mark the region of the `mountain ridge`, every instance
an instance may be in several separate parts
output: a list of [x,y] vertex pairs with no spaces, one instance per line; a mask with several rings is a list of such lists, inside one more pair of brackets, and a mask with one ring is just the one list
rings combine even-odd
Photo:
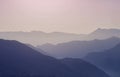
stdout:
[[[3,77],[85,77],[82,73],[84,72],[78,73],[77,70],[74,70],[69,67],[62,62],[58,59],[56,59],[50,56],[44,55],[37,51],[24,44],[17,41],[11,40],[13,41],[5,40],[0,40],[0,50],[1,48],[0,55],[0,76]],[[98,73],[99,71],[99,75],[96,74],[95,77],[109,77],[105,72],[99,69],[93,65],[88,63],[87,63],[83,66],[85,67],[89,65],[90,65],[92,69],[93,67]],[[90,76],[87,77],[93,77],[92,73]],[[87,70],[89,69],[85,69],[83,70]],[[80,70],[82,71],[81,68]],[[90,68],[89,70],[91,70]]]
[[120,43],[118,44],[112,48],[104,51],[100,52],[89,53],[85,58],[84,56],[84,60],[85,60],[97,66],[105,71],[110,75],[113,77],[119,77],[120,75],[120,67],[119,69],[120,61],[120,56],[119,58],[120,52]]
[[97,39],[90,41],[74,41],[70,42],[62,43],[55,45],[50,44],[46,44],[39,46],[37,46],[37,47],[39,51],[39,48],[43,50],[47,53],[50,54],[55,57],[60,58],[72,57],[73,58],[81,58],[88,54],[88,53],[93,52],[97,52],[111,48],[118,44],[120,42],[120,38],[114,37],[111,38],[103,40],[99,40]]
[[41,45],[47,43],[56,44],[66,42],[74,41],[76,40],[81,41],[99,39],[106,39],[112,37],[120,37],[120,29],[104,29],[100,28],[88,34],[78,34],[72,33],[58,32],[54,32],[48,33],[40,31],[23,32],[22,31],[14,32],[0,32],[0,38],[5,39],[11,40],[15,40],[19,41],[23,43],[26,43],[34,45]]

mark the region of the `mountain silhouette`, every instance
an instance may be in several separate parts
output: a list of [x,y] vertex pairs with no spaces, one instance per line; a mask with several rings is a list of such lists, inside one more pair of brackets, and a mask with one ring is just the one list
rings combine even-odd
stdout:
[[34,31],[30,32],[0,32],[0,38],[5,39],[11,40],[15,40],[25,43],[33,45],[41,45],[47,43],[55,44],[64,42],[68,42],[74,40],[78,40],[84,36],[85,35],[81,35],[69,33],[57,32],[47,33],[39,31]]
[[120,41],[120,39],[116,37],[114,37],[107,39],[103,40],[99,40],[85,41],[74,41],[66,43],[63,43],[55,45],[50,44],[46,44],[39,46],[37,46],[38,50],[39,48],[43,50],[44,50],[44,51],[52,56],[59,58],[71,57],[74,58],[81,58],[87,55],[88,53],[93,52],[97,52],[109,49],[113,47],[119,43]]
[[40,31],[23,32],[0,32],[0,38],[5,39],[11,40],[15,40],[25,43],[33,45],[40,45],[48,43],[55,44],[67,42],[79,40],[77,41],[87,41],[97,39],[101,40],[102,39],[107,39],[111,37],[120,37],[120,29],[104,29],[98,28],[98,29],[89,34],[75,34],[71,33],[57,32],[47,33]]
[[98,28],[98,29],[91,33],[87,36],[89,40],[90,39],[105,39],[113,37],[120,37],[120,29],[106,29]]
[[100,52],[89,53],[84,59],[84,60],[88,61],[97,66],[110,74],[108,75],[111,75],[111,77],[120,77],[120,66],[119,68],[120,62],[120,44],[119,44],[114,47],[108,50]]
[[[80,73],[80,72],[78,73],[78,71],[76,70],[71,69],[69,66],[62,62],[62,61],[49,56],[44,55],[37,51],[24,44],[21,43],[16,41],[2,40],[2,39],[0,40],[0,48],[1,50],[0,50],[0,77],[110,77],[105,73],[102,70],[98,69],[95,66],[89,64],[89,63],[85,63],[84,67],[86,67],[89,66],[90,68],[92,68],[97,71],[96,72],[93,71],[93,73],[90,75],[88,76],[84,76],[83,73],[85,73],[85,71]],[[95,76],[92,74],[98,72],[99,74]],[[91,70],[92,73],[92,69],[86,68],[84,70],[86,70],[87,71],[88,69]],[[82,71],[83,69],[80,69]],[[87,72],[86,73],[87,74]],[[42,50],[41,50],[42,51]]]

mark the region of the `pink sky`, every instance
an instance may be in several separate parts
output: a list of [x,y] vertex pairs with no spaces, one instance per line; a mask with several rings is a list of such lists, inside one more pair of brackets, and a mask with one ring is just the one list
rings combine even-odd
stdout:
[[1,26],[0,27],[0,31],[25,31],[38,30],[48,32],[59,31],[63,32],[82,33],[88,33],[100,27],[103,28],[120,28],[120,1],[118,0],[0,0],[0,16],[1,23],[0,21]]

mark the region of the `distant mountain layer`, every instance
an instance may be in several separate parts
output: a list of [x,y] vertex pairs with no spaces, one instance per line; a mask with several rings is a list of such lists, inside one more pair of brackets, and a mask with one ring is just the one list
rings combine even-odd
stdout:
[[108,50],[100,52],[92,53],[88,54],[84,59],[87,61],[92,62],[90,63],[94,64],[100,68],[107,72],[112,76],[110,77],[120,77],[120,44],[119,44],[114,47]]
[[[0,77],[110,77],[107,74],[91,64],[90,64],[79,59],[79,60],[73,59],[65,60],[67,59],[61,60],[59,60],[49,56],[44,55],[37,51],[21,43],[16,41],[0,40]],[[42,49],[41,52],[43,52]],[[89,70],[90,72],[87,71]],[[88,74],[89,76],[86,75]],[[73,64],[74,63],[76,64]],[[79,66],[76,66],[77,65]],[[79,68],[81,69],[78,69]]]
[[81,58],[85,56],[89,53],[93,52],[97,52],[109,49],[113,47],[119,43],[120,43],[120,39],[115,37],[114,37],[107,39],[103,40],[99,40],[85,41],[72,41],[74,42],[63,43],[55,45],[50,44],[46,44],[39,46],[37,46],[37,47],[39,51],[39,48],[43,50],[48,54],[55,57],[60,58],[70,57],[75,58]]
[[72,34],[59,32],[47,33],[46,33],[39,31],[35,31],[31,32],[0,32],[0,38],[5,39],[11,40],[15,40],[25,43],[33,45],[39,45],[47,43],[55,44],[63,42],[66,42],[74,40],[78,40],[84,36],[82,35]]
[[120,30],[118,29],[98,29],[93,32],[89,34],[80,34],[64,33],[60,32],[46,33],[40,31],[26,32],[0,32],[0,38],[4,39],[15,40],[25,43],[31,44],[34,45],[41,45],[47,43],[56,44],[60,43],[73,41],[76,40],[81,40],[81,41],[85,40],[83,41],[87,40],[102,39],[106,39],[112,37],[120,37]]

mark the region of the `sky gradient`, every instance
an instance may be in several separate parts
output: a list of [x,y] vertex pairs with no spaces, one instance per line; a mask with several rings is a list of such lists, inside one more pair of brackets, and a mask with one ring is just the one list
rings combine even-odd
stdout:
[[31,31],[35,30],[39,31],[50,32],[58,31],[60,32],[79,33],[84,33],[82,34],[88,33],[98,28],[120,28],[120,0],[0,0],[0,31]]

